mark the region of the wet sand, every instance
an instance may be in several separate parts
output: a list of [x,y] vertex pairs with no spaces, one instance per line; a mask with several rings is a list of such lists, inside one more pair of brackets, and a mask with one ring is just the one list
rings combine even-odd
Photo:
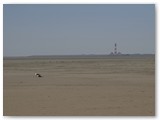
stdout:
[[[4,116],[64,116],[155,116],[155,61],[154,56],[132,56],[134,57],[126,56],[116,57],[112,57],[74,58],[70,57],[60,58],[24,58],[4,59],[4,86],[3,111]],[[43,77],[38,79],[33,73],[41,73]]]

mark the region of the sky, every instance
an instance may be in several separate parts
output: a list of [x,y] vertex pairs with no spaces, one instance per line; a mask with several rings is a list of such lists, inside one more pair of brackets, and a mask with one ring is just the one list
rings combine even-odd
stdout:
[[42,55],[70,55],[93,54],[109,54],[114,51],[114,44],[117,43],[117,51],[126,54],[133,54],[137,53],[146,54],[155,54],[155,4],[118,4],[91,4],[93,5],[85,4],[73,4],[67,5],[63,4],[59,5],[53,4],[3,4],[3,52],[4,56],[19,56]]

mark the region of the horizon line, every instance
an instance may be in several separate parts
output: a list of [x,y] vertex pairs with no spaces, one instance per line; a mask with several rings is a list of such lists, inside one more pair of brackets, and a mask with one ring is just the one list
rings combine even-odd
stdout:
[[118,56],[131,55],[155,55],[155,53],[129,53],[125,54],[119,54],[113,55],[115,54],[111,55],[113,54],[60,54],[46,55],[41,54],[43,55],[18,55],[10,56],[12,55],[6,56],[2,56],[5,57],[41,57],[54,56]]

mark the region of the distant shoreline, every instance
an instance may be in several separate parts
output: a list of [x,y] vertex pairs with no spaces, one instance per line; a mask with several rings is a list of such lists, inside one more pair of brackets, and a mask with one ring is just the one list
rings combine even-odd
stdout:
[[51,58],[56,59],[71,58],[106,58],[121,57],[142,57],[140,56],[144,57],[147,56],[145,57],[150,56],[155,56],[155,54],[128,54],[114,55],[98,55],[91,54],[87,55],[39,55],[25,56],[4,56],[3,59],[49,59],[47,58],[53,59]]

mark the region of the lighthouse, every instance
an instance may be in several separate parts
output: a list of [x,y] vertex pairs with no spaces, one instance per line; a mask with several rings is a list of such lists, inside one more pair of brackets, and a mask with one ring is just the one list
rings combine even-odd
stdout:
[[117,44],[115,42],[114,54],[115,55],[117,55]]
[[121,52],[118,52],[117,49],[117,43],[115,43],[114,46],[114,51],[109,54],[112,55],[121,55]]

